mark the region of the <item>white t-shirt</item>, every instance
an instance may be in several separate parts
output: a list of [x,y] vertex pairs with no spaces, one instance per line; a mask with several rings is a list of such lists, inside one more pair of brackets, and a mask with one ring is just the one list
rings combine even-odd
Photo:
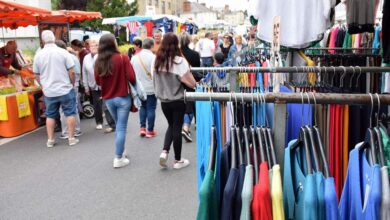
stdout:
[[262,40],[269,42],[272,42],[273,36],[273,19],[276,15],[281,17],[280,26],[280,42],[282,46],[294,48],[303,48],[309,46],[313,42],[321,39],[324,32],[329,28],[330,10],[333,5],[333,0],[291,0],[287,1],[283,0],[271,0],[273,1],[258,0],[257,9],[254,17],[258,19],[258,37]]
[[46,44],[44,48],[35,55],[33,66],[33,72],[38,75],[39,75],[40,81],[44,95],[48,97],[56,97],[65,95],[69,93],[73,88],[69,75],[68,70],[75,66],[72,56],[69,52],[63,49],[58,47],[54,44]]
[[131,62],[137,78],[141,83],[143,87],[146,94],[149,95],[153,95],[154,93],[154,89],[153,82],[151,74],[152,70],[152,62],[155,58],[155,56],[150,50],[144,49],[141,52],[136,55],[132,57]]
[[213,41],[209,39],[205,38],[204,38],[199,41],[199,51],[200,57],[213,57],[214,52],[215,48],[215,45]]

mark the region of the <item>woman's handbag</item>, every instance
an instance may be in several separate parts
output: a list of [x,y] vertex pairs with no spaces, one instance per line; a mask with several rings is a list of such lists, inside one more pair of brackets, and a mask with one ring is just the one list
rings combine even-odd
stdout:
[[[142,84],[136,77],[136,75],[135,74],[136,82],[133,86],[129,81],[128,82],[125,76],[125,79],[127,82],[130,94],[131,94],[132,98],[131,112],[136,112],[141,108],[142,102],[143,100],[144,102],[147,98],[147,96],[145,92],[144,91]],[[121,54],[122,63],[123,63],[123,59]]]

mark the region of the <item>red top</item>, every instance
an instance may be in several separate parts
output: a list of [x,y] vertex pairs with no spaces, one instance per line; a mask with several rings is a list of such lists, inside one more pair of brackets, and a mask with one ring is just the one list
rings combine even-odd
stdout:
[[82,71],[84,57],[88,54],[90,53],[90,51],[84,48],[79,52],[80,69]]
[[144,25],[147,29],[147,37],[152,37],[153,35],[153,31],[154,23],[150,21],[148,21],[144,23]]
[[128,56],[122,55],[118,53],[111,56],[112,70],[112,74],[107,75],[101,78],[95,70],[95,78],[97,85],[101,86],[102,96],[103,99],[111,99],[111,98],[127,96],[129,94],[129,90],[128,86],[127,81],[130,81],[130,83],[135,84],[136,80],[134,71]]
[[272,220],[272,207],[270,191],[269,178],[269,172],[267,162],[262,162],[260,165],[259,178],[259,182],[255,185],[253,194],[252,211],[252,216],[253,220]]

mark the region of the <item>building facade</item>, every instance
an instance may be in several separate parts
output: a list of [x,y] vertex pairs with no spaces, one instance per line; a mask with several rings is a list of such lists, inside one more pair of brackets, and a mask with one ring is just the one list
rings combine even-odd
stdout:
[[146,16],[158,15],[163,14],[176,15],[179,13],[181,5],[184,0],[138,0],[138,11],[137,15],[142,15],[140,16],[148,15]]
[[192,20],[197,24],[199,28],[214,28],[215,24],[217,23],[218,17],[218,13],[215,11],[209,8],[208,9],[204,3],[201,3],[185,1],[184,3],[183,1],[183,6],[180,12],[179,17],[186,19]]
[[229,25],[234,26],[243,25],[245,22],[245,13],[242,11],[233,11],[235,12],[231,12],[224,14],[224,19]]

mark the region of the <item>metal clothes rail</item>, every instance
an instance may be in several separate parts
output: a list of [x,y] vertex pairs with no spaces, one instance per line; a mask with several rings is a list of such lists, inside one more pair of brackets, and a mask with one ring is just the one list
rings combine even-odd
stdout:
[[217,71],[226,72],[230,71],[245,72],[258,72],[281,73],[306,73],[310,72],[321,73],[345,73],[349,74],[364,73],[377,73],[390,72],[390,67],[363,67],[357,66],[353,67],[353,66],[348,67],[342,66],[335,67],[329,66],[325,67],[312,67],[304,66],[296,67],[291,67],[191,67],[191,71],[208,72],[213,72]]
[[[264,97],[267,103],[306,103],[310,102],[312,105],[314,102],[314,97],[317,104],[364,104],[364,105],[373,103],[374,105],[378,104],[378,100],[376,95],[372,94],[355,94],[333,93],[309,93],[309,101],[305,93],[263,93],[263,97],[261,93],[205,93],[189,92],[185,92],[185,100],[188,101],[227,101],[248,102],[257,101]],[[390,105],[390,95],[384,94],[379,95],[380,104]]]

